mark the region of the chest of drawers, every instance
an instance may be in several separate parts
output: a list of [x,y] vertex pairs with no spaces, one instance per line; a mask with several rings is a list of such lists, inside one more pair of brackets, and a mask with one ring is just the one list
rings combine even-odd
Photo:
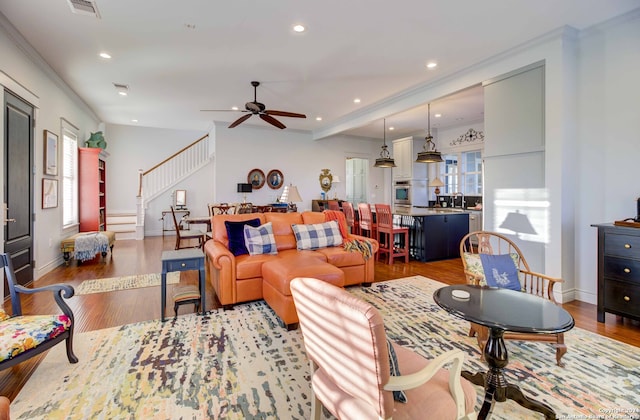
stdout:
[[605,319],[605,312],[640,320],[640,229],[615,226],[611,224],[594,225],[598,230],[598,283],[597,320],[602,323]]

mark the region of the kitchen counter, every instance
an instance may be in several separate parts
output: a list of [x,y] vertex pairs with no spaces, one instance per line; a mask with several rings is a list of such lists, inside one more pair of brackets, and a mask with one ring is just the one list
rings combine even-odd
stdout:
[[413,208],[402,211],[394,210],[394,224],[409,228],[410,253],[413,258],[423,262],[435,260],[459,257],[459,245],[461,238],[469,232],[469,216],[475,212],[457,208],[424,208]]

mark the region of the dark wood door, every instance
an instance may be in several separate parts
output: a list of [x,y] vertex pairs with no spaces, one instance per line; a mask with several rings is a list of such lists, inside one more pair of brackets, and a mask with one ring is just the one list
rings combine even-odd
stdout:
[[4,202],[6,206],[6,220],[4,228],[4,251],[10,254],[16,274],[18,283],[24,285],[30,283],[33,279],[33,216],[34,212],[33,201],[33,142],[34,110],[32,106],[6,90],[4,103],[5,119],[4,192],[5,190]]

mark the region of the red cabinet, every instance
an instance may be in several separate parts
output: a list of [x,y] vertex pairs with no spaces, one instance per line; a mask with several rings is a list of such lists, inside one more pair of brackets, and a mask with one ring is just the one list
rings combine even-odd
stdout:
[[106,167],[105,162],[99,155],[102,149],[98,148],[78,148],[79,196],[79,212],[80,232],[106,230]]

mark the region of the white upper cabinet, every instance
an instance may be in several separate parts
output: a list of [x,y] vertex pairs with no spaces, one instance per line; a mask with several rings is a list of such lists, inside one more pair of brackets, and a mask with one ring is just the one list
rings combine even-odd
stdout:
[[392,168],[393,180],[427,179],[427,164],[415,162],[418,152],[423,150],[425,139],[417,137],[407,137],[392,141],[392,149],[393,157],[395,161],[396,167]]

